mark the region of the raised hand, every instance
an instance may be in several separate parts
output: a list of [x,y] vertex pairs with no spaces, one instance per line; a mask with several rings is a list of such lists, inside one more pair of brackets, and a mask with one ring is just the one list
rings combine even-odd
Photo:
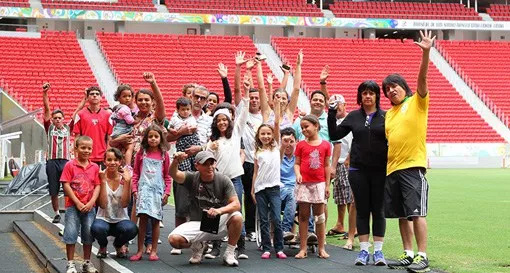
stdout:
[[255,65],[257,61],[254,60],[254,59],[251,59],[247,60],[246,64],[246,68],[247,70],[251,70]]
[[301,65],[303,61],[303,51],[301,48],[300,51],[298,53],[297,58],[296,65]]
[[143,72],[143,77],[146,82],[150,84],[156,83],[155,82],[155,77],[153,73],[149,72],[145,72],[144,74]]
[[433,46],[434,40],[436,39],[436,35],[432,37],[432,31],[426,31],[428,30],[422,31],[420,29],[420,35],[421,37],[420,42],[413,42],[417,45],[423,50],[427,51],[431,49]]
[[121,174],[124,181],[130,181],[132,177],[130,170],[129,170],[128,166],[124,166],[122,169],[122,173]]
[[322,70],[320,76],[320,80],[321,82],[325,82],[327,79],[329,75],[329,66],[327,65],[325,65]]
[[250,78],[248,74],[245,74],[244,77],[243,82],[243,86],[245,90],[249,90],[251,86]]
[[248,60],[245,59],[245,52],[241,51],[238,51],[235,55],[235,62],[237,66],[240,66],[248,61]]
[[101,181],[101,182],[106,181],[106,176],[105,171],[106,173],[106,168],[104,169],[102,169],[101,165],[99,169],[99,177]]
[[46,82],[45,82],[42,87],[43,88],[43,92],[47,92],[49,90],[51,86],[50,87],[50,83]]
[[226,78],[228,74],[228,70],[226,66],[222,63],[219,63],[218,68],[217,70],[221,78]]
[[272,73],[267,73],[266,78],[268,84],[272,84],[274,79],[274,75],[273,77]]

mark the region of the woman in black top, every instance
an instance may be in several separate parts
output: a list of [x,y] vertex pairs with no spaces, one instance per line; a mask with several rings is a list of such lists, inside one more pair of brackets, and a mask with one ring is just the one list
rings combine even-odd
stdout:
[[387,143],[385,135],[385,111],[380,109],[380,88],[375,81],[365,81],[358,86],[357,104],[361,106],[360,109],[350,112],[345,118],[340,125],[336,125],[336,107],[329,109],[328,118],[328,128],[331,141],[339,140],[352,131],[353,139],[350,156],[349,181],[353,192],[357,211],[357,228],[359,236],[361,250],[355,262],[356,265],[366,265],[369,260],[369,251],[370,218],[372,214],[372,231],[374,243],[374,263],[381,266],[386,264],[382,250],[386,224],[384,216],[384,209],[383,204],[387,157]]

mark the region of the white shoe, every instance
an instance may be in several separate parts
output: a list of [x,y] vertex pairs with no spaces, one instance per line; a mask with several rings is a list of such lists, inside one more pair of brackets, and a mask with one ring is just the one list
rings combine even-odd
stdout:
[[91,273],[99,273],[99,272],[90,261],[85,261],[83,264],[82,268],[82,272]]
[[162,228],[164,228],[164,225],[162,221],[159,222],[159,227]]
[[228,236],[224,236],[226,237],[222,238],[222,242],[227,242],[228,240]]
[[162,244],[162,242],[159,238],[158,240],[158,244]]
[[248,234],[247,239],[252,242],[256,242],[257,238],[257,234],[256,232],[252,232]]
[[224,265],[225,264],[229,266],[239,266],[239,263],[235,256],[235,255],[234,251],[230,251],[226,250],[223,256]]
[[170,253],[172,254],[170,255],[180,255],[182,254],[182,250],[181,249],[173,248]]
[[192,264],[197,264],[201,263],[202,259],[203,252],[206,246],[207,245],[203,242],[194,242],[190,247],[192,251],[192,256],[189,260],[189,263]]
[[76,266],[74,262],[75,261],[69,261],[66,267],[66,273],[77,273]]

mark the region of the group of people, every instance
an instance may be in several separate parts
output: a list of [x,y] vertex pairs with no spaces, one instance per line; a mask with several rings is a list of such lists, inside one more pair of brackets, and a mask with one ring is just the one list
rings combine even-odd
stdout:
[[[291,69],[283,65],[284,77],[278,88],[273,88],[273,75],[263,75],[261,57],[247,58],[243,52],[237,52],[233,95],[227,78],[228,70],[222,63],[217,68],[224,87],[224,102],[219,102],[219,96],[201,85],[191,84],[184,86],[181,97],[176,102],[176,110],[170,118],[166,117],[164,100],[153,73],[144,73],[143,77],[151,88],[135,91],[127,84],[120,84],[113,98],[120,103],[112,109],[101,108],[102,91],[97,87],[89,87],[68,125],[61,110],[50,111],[48,91],[52,88],[48,82],[43,85],[44,123],[48,138],[48,157],[46,168],[55,216],[53,222],[60,222],[58,195],[61,184],[65,194],[65,225],[63,239],[66,244],[68,263],[66,272],[76,272],[74,249],[79,232],[84,250],[83,272],[98,272],[90,260],[92,242],[96,239],[100,247],[97,257],[107,257],[107,236],[113,236],[117,258],[127,257],[128,242],[138,236],[138,251],[128,259],[139,262],[147,252],[149,261],[158,261],[157,247],[164,206],[172,193],[175,201],[175,227],[168,237],[174,255],[180,255],[183,248],[192,248],[190,263],[197,264],[204,258],[215,258],[220,255],[222,240],[227,240],[222,261],[229,266],[239,266],[239,259],[248,259],[244,241],[261,236],[262,259],[269,259],[273,248],[276,258],[285,259],[284,242],[296,242],[300,248],[295,259],[307,258],[308,242],[317,241],[319,258],[329,258],[325,245],[327,211],[326,206],[332,185],[333,197],[338,209],[338,222],[327,234],[343,234],[343,220],[346,208],[349,214],[349,227],[344,248],[352,251],[356,232],[359,237],[360,249],[355,265],[368,265],[370,258],[369,236],[372,232],[374,248],[372,254],[374,264],[424,273],[429,267],[426,251],[427,241],[427,208],[428,186],[425,176],[426,166],[426,135],[429,98],[427,83],[429,53],[435,38],[425,30],[416,44],[423,50],[416,93],[412,92],[404,78],[397,74],[391,74],[382,81],[382,90],[393,106],[387,112],[380,108],[381,87],[374,81],[369,80],[360,84],[357,91],[358,110],[347,113],[345,99],[340,95],[330,95],[326,86],[330,68],[325,66],[319,78],[321,89],[310,93],[311,112],[294,120],[299,95],[304,54],[299,51],[293,73],[294,81],[291,95],[285,92]],[[398,261],[387,263],[382,252],[387,218],[398,218],[404,251]],[[260,235],[255,235],[255,216],[260,222]],[[169,153],[169,142],[175,142],[176,152]],[[296,211],[298,215],[298,237],[294,223]],[[413,235],[418,247],[417,255],[413,250]],[[210,223],[218,223],[211,230]]]

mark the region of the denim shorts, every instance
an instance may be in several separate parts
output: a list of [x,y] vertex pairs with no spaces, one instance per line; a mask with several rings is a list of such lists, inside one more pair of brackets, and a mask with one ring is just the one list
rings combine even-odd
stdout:
[[63,240],[65,244],[76,244],[79,232],[81,231],[81,243],[86,245],[90,245],[95,241],[91,233],[91,226],[94,221],[96,214],[95,208],[91,208],[93,209],[87,213],[83,213],[79,212],[76,206],[66,208],[65,216],[65,227],[64,231]]

